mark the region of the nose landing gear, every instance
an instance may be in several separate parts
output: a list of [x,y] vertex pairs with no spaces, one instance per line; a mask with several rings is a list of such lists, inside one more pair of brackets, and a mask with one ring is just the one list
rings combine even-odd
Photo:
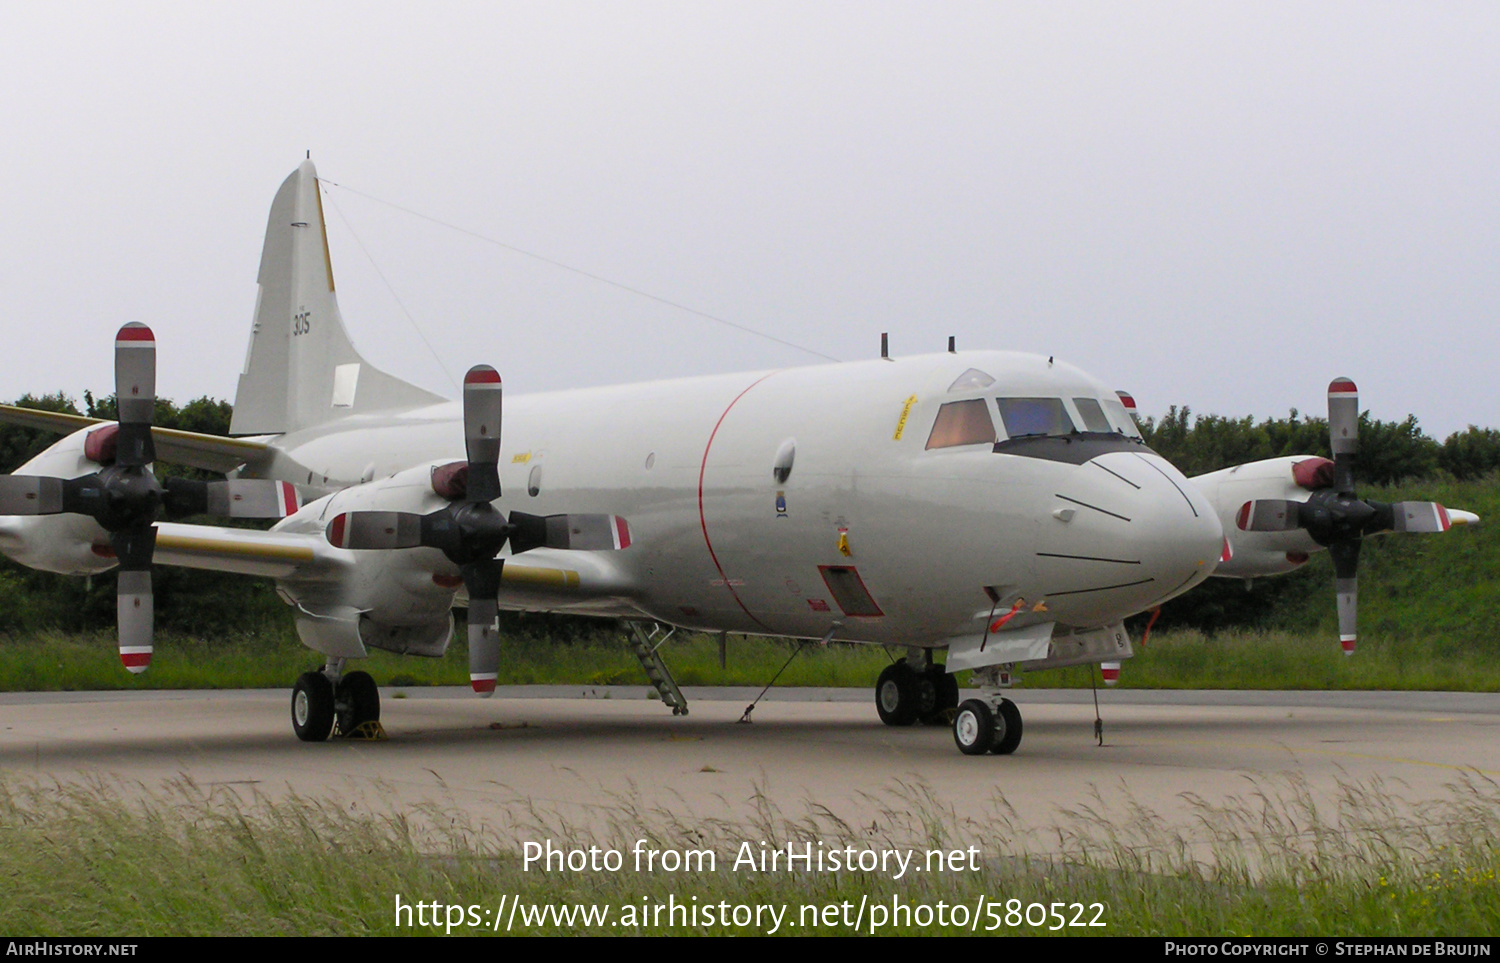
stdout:
[[1023,728],[1020,712],[1012,700],[1000,698],[994,709],[988,701],[980,699],[967,700],[959,706],[953,722],[954,739],[960,751],[967,755],[983,755],[989,753],[1004,755],[1012,754],[1021,742]]

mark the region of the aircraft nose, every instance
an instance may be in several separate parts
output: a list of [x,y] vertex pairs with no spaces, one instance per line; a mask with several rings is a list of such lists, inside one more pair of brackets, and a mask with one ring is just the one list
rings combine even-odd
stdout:
[[1053,611],[1070,610],[1069,618],[1091,622],[1110,621],[1151,608],[1199,584],[1213,572],[1223,552],[1224,536],[1219,520],[1204,496],[1168,462],[1150,451],[1121,451],[1103,454],[1082,465],[1070,484],[1058,488],[1050,518],[1044,520],[1037,568]]
[[1224,550],[1224,533],[1216,512],[1201,492],[1167,461],[1154,453],[1131,453],[1137,462],[1136,476],[1145,478],[1138,503],[1141,525],[1134,539],[1139,547],[1144,568],[1156,579],[1158,593],[1150,604],[1157,605],[1190,589],[1211,575]]

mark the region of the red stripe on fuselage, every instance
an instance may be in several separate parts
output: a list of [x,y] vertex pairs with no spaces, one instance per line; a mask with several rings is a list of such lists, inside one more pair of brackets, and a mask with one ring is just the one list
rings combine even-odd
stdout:
[[734,398],[720,415],[707,441],[700,466],[700,473],[698,485],[698,504],[700,516],[700,523],[706,547],[722,581],[736,602],[749,618],[762,627],[770,629],[748,609],[735,591],[712,546],[708,531],[704,509],[704,482],[708,457],[718,431],[730,411],[747,393],[776,372],[766,375],[749,385]]

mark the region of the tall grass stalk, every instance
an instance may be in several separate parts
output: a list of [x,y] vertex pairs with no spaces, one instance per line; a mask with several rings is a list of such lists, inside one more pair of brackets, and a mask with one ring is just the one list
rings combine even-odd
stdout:
[[[1465,935],[1500,931],[1500,787],[1476,777],[1452,785],[1445,799],[1416,806],[1382,783],[1341,785],[1336,800],[1319,804],[1300,781],[1249,780],[1238,799],[1188,799],[1198,820],[1190,829],[1172,828],[1129,798],[1098,798],[1058,814],[1048,830],[1030,826],[998,796],[989,819],[961,818],[926,784],[896,783],[877,800],[879,814],[870,825],[818,802],[788,814],[762,793],[709,815],[619,797],[593,830],[524,800],[514,800],[502,824],[481,824],[456,808],[436,806],[412,812],[380,811],[329,799],[246,797],[181,779],[160,790],[93,783],[27,783],[13,778],[0,784],[0,865],[10,897],[0,905],[0,926],[11,932],[57,935],[384,934],[444,932],[441,914],[437,926],[397,925],[396,898],[493,910],[518,897],[529,905],[609,904],[615,911],[666,902],[786,905],[794,924],[781,933],[847,933],[848,923],[810,925],[799,907],[844,904],[966,905],[994,901],[1001,907],[999,932],[1046,934],[1047,925],[1004,924],[1006,902],[1101,904],[1104,927],[1060,927],[1065,934],[1208,935]],[[821,841],[827,848],[945,850],[978,847],[978,870],[908,873],[731,871],[732,854],[747,841],[754,847]],[[622,871],[526,871],[520,856],[524,842],[549,840],[561,848],[617,848],[628,858]],[[713,872],[635,872],[628,857],[637,840],[655,848],[714,850],[719,859]],[[511,932],[761,932],[754,927],[649,922],[631,929],[548,922],[515,928]],[[909,920],[880,931],[946,935],[970,930]],[[487,916],[481,926],[455,928],[455,936],[492,933]]]

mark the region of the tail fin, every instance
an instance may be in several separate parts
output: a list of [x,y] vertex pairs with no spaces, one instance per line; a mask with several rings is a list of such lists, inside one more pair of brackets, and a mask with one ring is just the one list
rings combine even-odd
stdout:
[[240,376],[230,431],[235,435],[287,433],[359,413],[416,408],[447,400],[382,372],[366,363],[351,344],[337,306],[319,186],[314,165],[307,159],[283,183],[272,203],[258,276],[259,290],[245,368]]

